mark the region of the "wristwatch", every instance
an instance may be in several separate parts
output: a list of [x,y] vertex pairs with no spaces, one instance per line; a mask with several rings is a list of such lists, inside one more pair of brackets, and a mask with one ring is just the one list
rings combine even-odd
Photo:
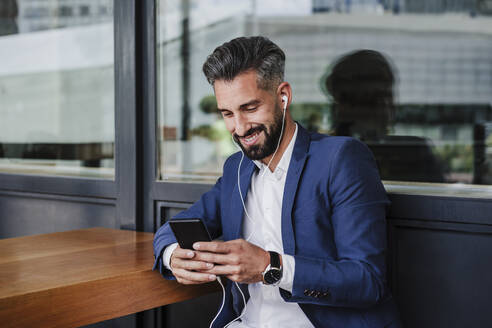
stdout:
[[283,270],[280,259],[280,255],[277,252],[269,251],[270,255],[270,263],[263,273],[262,272],[263,278],[263,283],[266,285],[272,285],[274,286],[279,284],[283,274]]

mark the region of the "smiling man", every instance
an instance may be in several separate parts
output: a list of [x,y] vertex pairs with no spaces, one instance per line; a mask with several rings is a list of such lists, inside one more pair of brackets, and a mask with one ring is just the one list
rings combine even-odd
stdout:
[[[265,90],[258,86],[257,73],[251,70],[243,73],[232,81],[218,80],[213,83],[219,109],[225,121],[227,128],[244,153],[249,159],[262,161],[266,165],[275,151],[282,132],[282,122],[284,117],[278,96],[290,98],[291,94],[290,85],[286,82],[282,82],[277,87]],[[285,150],[295,131],[295,124],[289,116],[285,123],[285,136],[282,140],[281,147],[277,152],[281,153]],[[271,164],[270,168],[274,170],[275,165]]]
[[213,327],[221,327],[233,321],[228,327],[400,327],[395,304],[386,285],[385,271],[386,234],[385,211],[388,201],[373,158],[367,147],[352,138],[310,134],[292,119],[288,107],[292,100],[292,88],[284,79],[285,55],[279,47],[265,37],[240,37],[217,47],[203,65],[204,74],[214,89],[219,110],[229,131],[241,150],[226,160],[222,176],[211,190],[203,195],[199,201],[172,219],[201,218],[214,239],[222,236],[223,241],[194,243],[194,250],[185,250],[178,247],[168,223],[159,229],[154,238],[155,265],[167,279],[174,279],[183,284],[199,284],[215,280],[219,276],[227,278],[225,306]]

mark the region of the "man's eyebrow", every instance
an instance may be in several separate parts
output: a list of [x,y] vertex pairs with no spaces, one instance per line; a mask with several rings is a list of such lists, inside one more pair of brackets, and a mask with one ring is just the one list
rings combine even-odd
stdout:
[[255,100],[252,100],[244,104],[240,105],[240,108],[244,108],[252,106],[258,105],[262,102],[258,99],[253,99]]
[[[260,104],[261,102],[261,100],[257,99],[255,99],[240,105],[240,109],[242,109],[246,108],[250,106],[255,106]],[[221,112],[225,111],[229,111],[231,110],[227,109],[218,108],[218,111]]]

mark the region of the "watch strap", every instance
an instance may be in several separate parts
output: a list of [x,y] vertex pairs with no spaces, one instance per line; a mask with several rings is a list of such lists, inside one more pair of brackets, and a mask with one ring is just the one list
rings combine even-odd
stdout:
[[280,256],[277,252],[271,251],[269,251],[270,255],[270,268],[276,268],[281,269]]

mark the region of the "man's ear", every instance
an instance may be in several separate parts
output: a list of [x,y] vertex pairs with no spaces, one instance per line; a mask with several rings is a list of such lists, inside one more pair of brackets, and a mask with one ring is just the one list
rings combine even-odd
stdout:
[[278,99],[278,102],[282,104],[283,100],[282,98],[285,97],[287,98],[287,106],[291,103],[292,97],[292,89],[289,83],[287,82],[283,82],[278,86],[276,94],[277,94]]

